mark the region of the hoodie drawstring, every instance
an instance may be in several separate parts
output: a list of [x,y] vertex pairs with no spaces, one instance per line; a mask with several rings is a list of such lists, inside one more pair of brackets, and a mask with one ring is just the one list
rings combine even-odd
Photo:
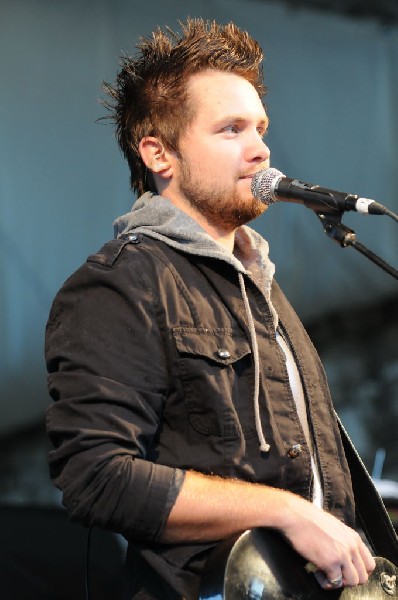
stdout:
[[245,286],[243,275],[239,272],[238,274],[241,292],[247,316],[254,364],[254,379],[255,377],[253,400],[254,405],[255,421],[256,430],[260,445],[260,451],[266,453],[270,451],[270,445],[266,442],[261,423],[259,401],[260,377],[260,368],[257,338],[252,314]]

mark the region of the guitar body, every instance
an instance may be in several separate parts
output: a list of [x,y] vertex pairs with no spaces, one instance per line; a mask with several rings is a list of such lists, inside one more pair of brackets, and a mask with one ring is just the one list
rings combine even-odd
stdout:
[[259,528],[244,533],[217,546],[207,561],[203,575],[199,600],[206,600],[368,600],[386,600],[398,598],[396,583],[397,569],[391,562],[382,558],[376,558],[376,568],[366,585],[334,590],[322,590],[312,573],[308,573],[305,568],[306,561],[300,557],[277,531],[271,529]]

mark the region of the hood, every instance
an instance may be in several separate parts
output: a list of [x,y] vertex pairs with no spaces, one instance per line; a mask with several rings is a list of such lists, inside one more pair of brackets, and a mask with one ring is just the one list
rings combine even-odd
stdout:
[[239,227],[236,232],[234,254],[229,252],[212,238],[196,221],[175,206],[167,199],[147,191],[134,204],[131,211],[115,220],[114,225],[114,233],[116,237],[134,230],[161,241],[178,250],[190,254],[215,258],[222,260],[232,265],[238,272],[252,275],[269,302],[270,298],[271,287],[276,266],[269,260],[269,246],[264,238],[248,226]]

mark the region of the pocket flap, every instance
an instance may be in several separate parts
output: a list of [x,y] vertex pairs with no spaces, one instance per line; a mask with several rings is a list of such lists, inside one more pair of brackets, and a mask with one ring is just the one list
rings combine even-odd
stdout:
[[241,331],[228,328],[218,328],[214,329],[202,328],[173,328],[173,334],[179,354],[199,355],[219,364],[228,365],[251,353],[251,348],[246,338]]

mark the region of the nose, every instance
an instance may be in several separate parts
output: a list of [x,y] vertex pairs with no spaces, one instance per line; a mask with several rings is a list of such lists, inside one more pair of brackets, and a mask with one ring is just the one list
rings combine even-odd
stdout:
[[248,145],[247,152],[247,161],[252,162],[258,163],[268,161],[270,157],[270,150],[257,130],[256,131]]

